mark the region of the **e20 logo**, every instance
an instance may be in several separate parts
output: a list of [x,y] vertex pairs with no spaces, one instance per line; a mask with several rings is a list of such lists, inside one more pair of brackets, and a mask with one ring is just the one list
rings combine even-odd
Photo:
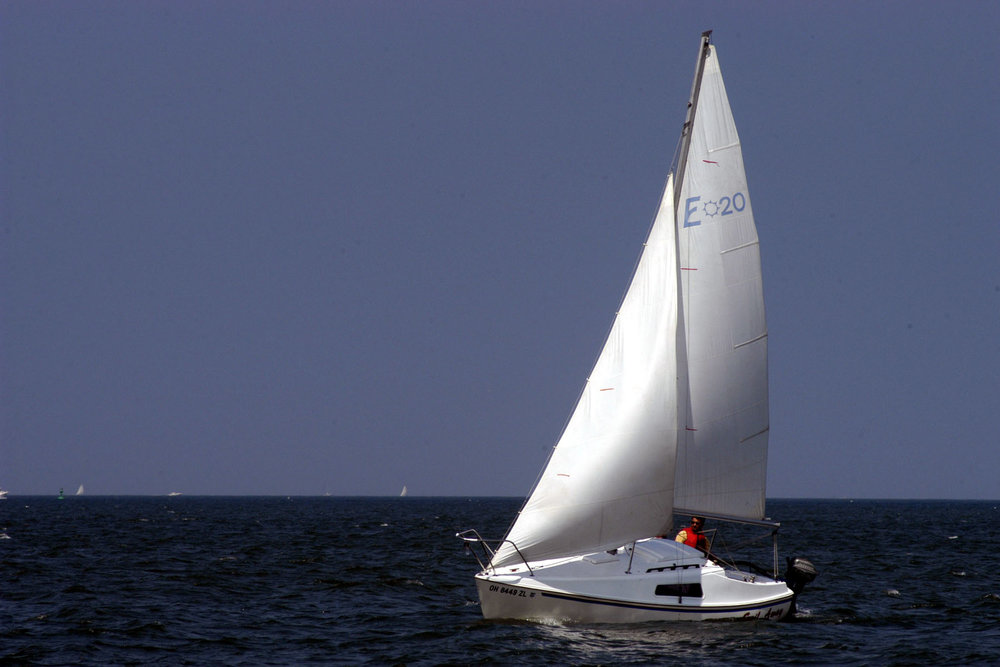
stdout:
[[[731,215],[743,211],[747,204],[746,195],[742,192],[737,192],[730,196],[723,196],[718,201],[708,200],[701,204],[701,212],[710,217]],[[691,220],[691,216],[699,212],[699,202],[701,202],[701,196],[686,198],[683,228],[701,225],[702,220],[698,219]]]

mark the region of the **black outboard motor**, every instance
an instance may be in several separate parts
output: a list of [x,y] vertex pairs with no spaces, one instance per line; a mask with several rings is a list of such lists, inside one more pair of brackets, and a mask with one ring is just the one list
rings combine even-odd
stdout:
[[790,590],[797,595],[803,590],[806,585],[814,580],[818,574],[818,572],[813,564],[809,561],[803,558],[797,557],[791,557],[787,559],[787,568],[784,576],[786,583]]
[[804,589],[806,585],[814,580],[818,574],[817,570],[811,562],[803,558],[797,557],[791,557],[787,559],[787,568],[784,577],[787,586],[794,594],[792,606],[786,618],[793,618],[796,611],[796,602],[798,594]]

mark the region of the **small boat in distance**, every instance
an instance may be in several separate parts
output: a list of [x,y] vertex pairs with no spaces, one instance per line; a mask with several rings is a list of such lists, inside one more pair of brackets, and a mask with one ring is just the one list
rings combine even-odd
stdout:
[[78,488],[75,495],[79,496],[84,494],[84,486],[82,483]]
[[183,494],[180,492],[173,491],[171,492],[170,492],[166,495],[169,497],[181,496]]
[[403,485],[402,489],[400,493],[400,497],[406,497],[408,493],[408,491],[406,485]]
[[6,500],[8,496],[8,491],[4,489],[0,488],[0,500]]
[[[741,148],[715,50],[708,31],[702,35],[685,123],[657,213],[609,335],[571,416],[536,484],[503,540],[488,542],[474,529],[459,533],[482,567],[475,578],[484,618],[554,622],[599,623],[726,619],[780,619],[793,613],[796,596],[817,573],[810,562],[792,558],[782,580],[777,566],[777,524],[765,518],[765,482],[769,425],[766,327],[758,236],[751,207]],[[752,567],[714,550],[720,543],[674,541],[673,514],[758,527],[767,541],[773,540],[773,568]]]

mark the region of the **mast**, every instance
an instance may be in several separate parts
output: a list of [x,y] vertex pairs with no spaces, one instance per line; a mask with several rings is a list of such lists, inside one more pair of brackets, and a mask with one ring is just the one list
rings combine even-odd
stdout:
[[705,61],[709,52],[710,37],[712,31],[708,30],[702,33],[698,57],[696,63],[695,74],[685,120],[682,130],[681,139],[677,158],[674,197],[674,211],[678,209],[690,141],[700,90]]

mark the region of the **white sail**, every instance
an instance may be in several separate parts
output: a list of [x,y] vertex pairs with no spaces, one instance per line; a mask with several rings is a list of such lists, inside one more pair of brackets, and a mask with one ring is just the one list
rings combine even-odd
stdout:
[[660,208],[616,320],[580,399],[536,486],[492,561],[493,566],[601,550],[668,531],[675,507],[704,513],[757,519],[763,517],[768,421],[766,328],[758,245],[739,142],[714,48],[709,44],[694,85],[690,143],[682,142],[679,185],[669,177]]
[[83,495],[84,493],[84,486],[82,483],[78,488],[76,495]]
[[670,526],[674,488],[674,460],[679,426],[677,386],[678,273],[674,221],[673,179],[668,179],[661,205],[629,287],[606,342],[571,417],[533,491],[492,562],[495,567],[524,559],[533,560],[618,546],[636,538],[658,534]]
[[763,518],[768,434],[767,337],[758,239],[751,208],[741,148],[714,47],[709,45],[678,202],[677,221],[688,380],[688,408],[683,440],[678,449],[674,502],[677,507],[705,513],[756,519]]

